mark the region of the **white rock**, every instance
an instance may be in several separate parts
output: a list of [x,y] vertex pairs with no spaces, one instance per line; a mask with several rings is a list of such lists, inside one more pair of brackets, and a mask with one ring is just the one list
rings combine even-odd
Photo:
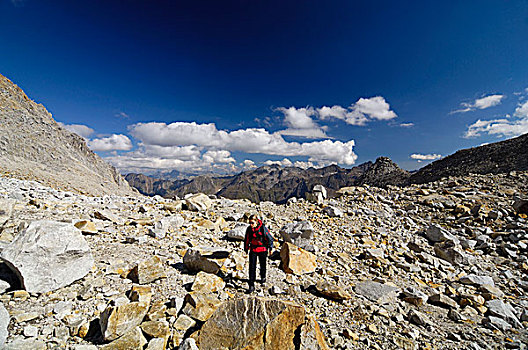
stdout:
[[27,229],[18,234],[15,238],[2,252],[1,257],[19,277],[24,288],[31,293],[42,293],[50,291],[66,286],[83,277],[89,272],[94,263],[90,248],[79,230],[70,223],[66,223],[44,220],[32,222]]

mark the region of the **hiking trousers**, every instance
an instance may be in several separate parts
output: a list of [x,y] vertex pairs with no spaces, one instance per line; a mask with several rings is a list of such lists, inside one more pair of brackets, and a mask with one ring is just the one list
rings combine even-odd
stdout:
[[266,268],[268,251],[260,252],[257,253],[250,250],[249,255],[249,285],[252,286],[254,285],[256,278],[256,272],[257,256],[260,264],[260,275],[261,279],[266,279]]

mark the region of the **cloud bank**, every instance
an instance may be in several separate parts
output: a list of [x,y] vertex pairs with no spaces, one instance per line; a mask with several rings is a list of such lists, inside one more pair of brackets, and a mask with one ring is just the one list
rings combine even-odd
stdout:
[[[221,130],[213,123],[179,122],[168,123],[156,122],[137,123],[128,126],[129,133],[137,147],[133,148],[133,142],[125,135],[116,135],[88,140],[88,145],[95,151],[114,153],[104,158],[124,172],[149,172],[162,169],[194,170],[193,172],[207,172],[212,171],[228,173],[256,167],[253,160],[247,159],[237,162],[233,154],[257,154],[284,157],[282,161],[268,160],[263,164],[279,164],[283,166],[295,166],[303,168],[325,166],[331,164],[354,165],[358,157],[354,152],[355,140],[343,141],[334,140],[327,134],[328,126],[321,125],[325,120],[341,120],[350,125],[362,126],[373,121],[387,121],[398,117],[383,97],[377,96],[369,98],[361,98],[348,107],[335,105],[331,107],[323,106],[319,108],[309,107],[280,107],[273,110],[282,114],[282,130],[271,132],[263,128],[249,128],[233,130]],[[74,128],[86,138],[93,133],[92,129],[78,125]],[[304,142],[285,140],[285,136],[313,140]],[[265,117],[266,124],[270,124],[272,119]],[[120,117],[129,117],[123,113],[119,113]],[[291,157],[303,158],[290,160]],[[408,123],[405,127],[413,125]]]
[[482,134],[495,135],[499,137],[504,136],[510,137],[519,136],[528,132],[528,101],[518,105],[514,112],[513,116],[507,115],[504,118],[488,120],[478,120],[474,123],[470,125],[464,135],[465,138],[469,138],[481,136]]

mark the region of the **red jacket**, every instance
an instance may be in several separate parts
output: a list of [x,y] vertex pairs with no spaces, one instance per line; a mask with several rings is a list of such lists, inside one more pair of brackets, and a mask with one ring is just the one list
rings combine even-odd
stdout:
[[244,241],[244,249],[246,252],[249,250],[256,253],[260,252],[264,252],[268,250],[273,248],[273,238],[269,232],[269,231],[259,219],[257,228],[253,229],[250,225],[247,229]]

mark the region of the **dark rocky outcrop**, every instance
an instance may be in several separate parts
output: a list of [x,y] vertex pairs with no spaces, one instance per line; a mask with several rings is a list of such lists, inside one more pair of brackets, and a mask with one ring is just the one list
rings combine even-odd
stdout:
[[464,176],[471,173],[480,174],[491,174],[507,173],[511,171],[521,171],[528,170],[528,133],[518,137],[503,141],[472,148],[460,150],[453,154],[428,165],[411,175],[410,182],[418,184],[435,181],[443,177],[454,176]]

